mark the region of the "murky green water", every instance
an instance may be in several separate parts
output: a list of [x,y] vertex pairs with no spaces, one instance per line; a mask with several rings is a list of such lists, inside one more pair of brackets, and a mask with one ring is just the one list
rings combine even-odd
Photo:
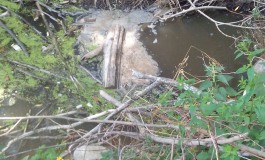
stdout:
[[[199,50],[203,51],[211,57],[215,59],[225,67],[225,72],[235,71],[240,65],[246,62],[244,59],[234,60],[235,56],[234,54],[235,49],[234,44],[234,40],[226,37],[219,32],[214,24],[199,14],[193,14],[195,15],[185,16],[169,20],[164,23],[158,23],[156,27],[157,35],[153,34],[150,28],[143,27],[140,39],[146,47],[148,51],[158,63],[161,70],[162,71],[161,76],[172,78],[174,77],[178,64],[181,63],[186,54],[188,53],[189,57],[187,65],[184,70],[189,73],[196,76],[201,76],[205,75],[203,64],[207,61],[207,58],[203,58],[202,54]],[[209,12],[208,14],[213,18],[225,22],[237,20],[240,17],[224,12]],[[222,31],[231,35],[238,35],[240,31],[234,28],[225,26],[221,26]],[[153,42],[157,41],[157,43]]]
[[32,105],[28,102],[23,100],[17,99],[14,105],[10,106],[4,105],[0,107],[0,116],[3,117],[20,116],[27,116],[25,115],[29,112],[29,108],[30,109]]

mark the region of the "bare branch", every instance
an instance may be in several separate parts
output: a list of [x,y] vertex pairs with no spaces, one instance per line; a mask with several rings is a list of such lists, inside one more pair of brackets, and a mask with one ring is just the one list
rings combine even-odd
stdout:
[[46,37],[42,35],[43,34],[32,25],[24,18],[11,10],[4,6],[0,5],[0,9],[1,8],[13,14],[20,19],[26,24],[31,27],[32,30],[37,34],[42,37],[43,40],[47,41],[47,38]]
[[26,48],[23,43],[19,41],[19,40],[13,32],[0,20],[0,26],[13,38],[20,47],[24,53],[28,56],[29,56],[29,54],[27,50],[26,49]]
[[150,79],[154,81],[160,81],[158,82],[169,84],[169,85],[182,87],[185,89],[183,90],[188,90],[193,92],[194,93],[199,95],[200,93],[201,95],[201,91],[197,88],[184,83],[182,84],[178,82],[175,80],[167,78],[160,77],[156,77],[151,75],[144,74],[140,72],[133,70],[132,75],[137,78],[144,79]]

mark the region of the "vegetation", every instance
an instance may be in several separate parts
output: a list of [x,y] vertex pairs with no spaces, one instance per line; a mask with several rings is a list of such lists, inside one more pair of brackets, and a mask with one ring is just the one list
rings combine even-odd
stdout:
[[46,159],[55,160],[62,160],[62,158],[60,158],[58,154],[54,148],[49,148],[45,150],[45,148],[44,150],[45,146],[41,146],[35,153],[34,155],[30,157],[29,155],[24,157],[22,160],[48,160]]
[[[98,91],[103,88],[94,81],[79,67],[80,61],[75,55],[74,50],[74,46],[76,42],[77,36],[67,36],[63,29],[65,27],[67,30],[73,22],[73,17],[65,16],[63,20],[68,26],[60,26],[60,29],[52,28],[49,27],[53,35],[46,36],[45,26],[40,15],[37,24],[33,23],[27,23],[21,19],[20,15],[29,15],[29,22],[36,16],[34,10],[37,6],[31,3],[26,7],[8,0],[0,0],[0,15],[8,11],[9,14],[0,18],[4,26],[13,33],[25,48],[18,45],[14,39],[3,26],[0,29],[0,88],[5,90],[6,96],[16,92],[16,96],[24,99],[43,108],[48,108],[46,114],[57,114],[65,112],[78,106],[82,105],[86,112],[84,113],[92,114],[113,107],[101,98]],[[6,120],[3,126],[13,125],[15,123]],[[49,24],[51,26],[56,23],[50,19]],[[47,156],[51,151],[47,150]],[[45,158],[46,153],[41,157]],[[20,127],[23,129],[25,124]],[[55,25],[61,25],[59,23]]]
[[[113,106],[100,97],[98,91],[103,88],[90,78],[79,67],[80,60],[75,56],[74,47],[77,36],[69,37],[63,28],[69,29],[74,18],[66,15],[63,20],[67,26],[63,26],[56,22],[60,29],[49,27],[41,21],[38,29],[45,27],[49,30],[49,36],[42,36],[47,33],[38,34],[31,25],[27,24],[17,15],[17,13],[34,16],[32,12],[19,4],[5,0],[0,0],[0,14],[9,11],[9,15],[0,17],[2,24],[0,31],[0,88],[4,88],[8,94],[16,92],[36,104],[42,104],[44,108],[50,106],[48,115],[54,114],[58,118],[81,122],[100,123],[95,131],[89,135],[93,135],[97,133],[102,136],[92,136],[86,141],[90,142],[99,141],[107,142],[117,148],[101,154],[103,159],[176,159],[196,159],[200,160],[209,159],[260,159],[265,158],[264,150],[265,142],[265,89],[264,85],[265,75],[255,73],[253,66],[253,60],[265,52],[261,42],[257,49],[252,49],[258,42],[252,37],[244,38],[237,42],[236,59],[244,55],[249,61],[235,72],[239,75],[245,73],[248,77],[242,77],[238,83],[237,89],[228,85],[233,76],[223,73],[223,67],[213,63],[204,66],[207,78],[199,84],[199,93],[186,88],[196,84],[195,80],[179,77],[173,82],[178,85],[173,86],[168,83],[162,81],[170,90],[159,90],[157,95],[148,95],[148,98],[138,92],[136,96],[117,106],[120,110],[110,110]],[[34,132],[27,131],[26,122],[18,127],[30,135],[39,134],[42,130],[57,131],[63,136],[61,143],[66,144],[78,135],[83,140],[81,136],[89,132],[68,127],[75,123],[69,125],[62,129],[57,126],[33,128]],[[91,117],[76,119],[72,117],[61,117],[57,114],[66,112],[79,104],[83,105],[87,113],[94,114],[104,111],[111,114],[105,117],[98,116],[98,121],[93,121]],[[24,156],[23,160],[48,159],[62,159],[59,155],[60,151],[53,148],[40,147],[33,155]],[[258,7],[251,12],[253,18],[259,22],[255,26],[262,26],[264,17]],[[131,138],[129,144],[121,142],[122,136]],[[83,11],[70,6],[64,13],[74,11]],[[17,127],[16,123],[6,121],[5,125]],[[18,136],[14,138],[17,142],[25,137]],[[12,31],[22,45],[20,45],[12,35]],[[117,116],[115,123],[109,119]],[[75,134],[71,136],[71,131],[75,129]],[[143,90],[153,89],[156,85],[151,87]],[[141,104],[142,108],[138,107],[134,104]],[[29,7],[36,8],[35,3]],[[112,125],[102,125],[104,122]],[[39,118],[40,123],[44,118]],[[151,107],[145,107],[148,103]],[[219,22],[215,22],[218,27]],[[90,47],[94,49],[95,45]],[[127,106],[128,110],[124,110]],[[66,128],[70,130],[62,130]],[[139,97],[142,97],[138,102]]]
[[[156,124],[174,124],[179,127],[179,130],[173,129],[168,126],[163,129],[152,129],[152,133],[160,137],[170,137],[172,145],[165,141],[158,144],[156,139],[150,135],[144,138],[144,141],[139,145],[131,144],[129,148],[125,146],[121,158],[128,159],[180,159],[185,157],[185,159],[196,159],[200,160],[209,159],[239,159],[244,158],[242,146],[250,146],[258,150],[262,150],[264,145],[265,139],[264,133],[265,121],[264,117],[265,111],[264,100],[265,102],[264,86],[265,74],[255,74],[252,64],[253,57],[262,53],[265,49],[251,50],[252,41],[248,39],[244,39],[237,44],[237,58],[245,54],[250,62],[243,66],[236,71],[237,74],[247,72],[247,78],[242,78],[238,84],[238,91],[229,86],[229,82],[233,77],[222,73],[223,68],[214,64],[205,67],[206,74],[208,79],[202,82],[199,87],[202,92],[198,94],[187,90],[183,91],[184,88],[177,86],[178,89],[182,91],[176,100],[171,90],[160,95],[158,101],[161,105],[152,110],[152,117],[144,117],[144,123],[148,124],[156,122]],[[189,142],[195,139],[203,142],[205,136],[207,137],[216,138],[216,145],[204,146],[198,146]],[[233,137],[241,134],[243,142],[232,141],[219,146],[217,139],[224,136]],[[194,85],[195,80],[184,80],[184,78],[178,77],[177,82]],[[103,159],[108,159],[118,155],[113,155],[115,150],[103,153]],[[261,156],[251,152],[251,159],[262,159]],[[248,136],[244,138],[245,133]],[[180,142],[173,142],[178,140]],[[173,137],[179,137],[174,139]]]
[[[29,57],[22,50],[15,50],[10,46],[15,43],[3,28],[0,28],[1,38],[1,61],[0,65],[1,69],[0,74],[0,86],[11,92],[16,91],[23,96],[39,104],[47,101],[54,102],[52,103],[63,110],[68,109],[64,107],[71,105],[74,106],[81,104],[85,107],[88,102],[95,106],[99,103],[103,103],[102,107],[110,108],[110,106],[104,104],[104,102],[100,99],[94,98],[100,88],[100,86],[90,78],[78,67],[79,60],[74,55],[74,51],[73,47],[76,41],[76,36],[72,37],[66,36],[63,30],[55,31],[55,34],[58,44],[51,44],[52,35],[48,37],[48,42],[43,39],[32,30],[15,15],[13,13],[9,16],[1,18],[1,20],[18,38],[26,47],[29,53]],[[9,7],[9,9],[15,11],[19,9],[19,4],[9,2],[5,0],[1,0],[1,4],[5,7]],[[99,110],[95,107],[91,108],[87,107],[87,111],[94,113]],[[70,16],[64,20],[70,25],[73,20]],[[28,10],[21,8],[23,14],[33,14]],[[59,51],[55,50],[53,45],[57,45]],[[73,82],[73,78],[77,80]]]

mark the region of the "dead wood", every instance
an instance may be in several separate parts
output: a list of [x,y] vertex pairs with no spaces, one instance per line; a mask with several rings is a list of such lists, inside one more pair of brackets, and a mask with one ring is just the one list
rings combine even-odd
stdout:
[[50,28],[47,20],[45,16],[39,1],[36,1],[35,3],[37,7],[40,12],[40,14],[42,18],[46,28],[48,32],[52,39],[52,42],[54,46],[56,52],[61,55],[61,53],[59,49],[57,40],[55,36]]
[[54,77],[58,78],[65,79],[65,78],[61,76],[51,72],[43,69],[41,68],[36,67],[28,64],[23,63],[13,60],[8,59],[8,62],[13,63],[11,64],[17,65],[22,67],[26,67],[26,68],[41,72]]
[[175,80],[167,78],[152,76],[153,75],[144,74],[140,72],[133,70],[132,75],[137,78],[144,79],[149,79],[153,81],[158,81],[162,83],[168,84],[176,87],[183,87],[184,90],[188,90],[193,92],[194,93],[199,95],[200,93],[201,95],[201,91],[197,88],[193,86],[183,83],[180,83]]
[[[125,109],[129,106],[136,100],[137,100],[142,96],[146,94],[152,90],[154,88],[161,84],[161,82],[157,81],[155,81],[155,82],[148,86],[143,90],[141,91],[133,97],[114,110],[115,111],[111,113],[103,120],[108,120]],[[75,141],[75,143],[79,143],[83,141],[83,139],[88,137],[92,135],[98,131],[98,129],[100,129],[102,125],[103,124],[99,124],[79,139]]]
[[117,64],[117,59],[122,53],[122,48],[124,32],[124,27],[120,26],[121,25],[116,25],[116,26],[110,29],[103,47],[104,56],[103,69],[102,67],[103,73],[102,78],[103,82],[103,86],[107,88],[114,87],[115,87],[116,83],[116,79],[117,71],[119,71],[118,67],[119,69],[120,64]]
[[24,44],[21,42],[19,40],[13,32],[0,20],[0,27],[1,27],[13,38],[22,50],[28,57],[29,55],[29,54]]
[[105,99],[111,103],[118,107],[122,105],[122,103],[118,101],[118,100],[114,98],[104,91],[102,90],[100,90],[100,95]]
[[34,32],[40,36],[43,40],[47,41],[47,38],[46,37],[42,35],[43,34],[32,25],[24,18],[18,14],[4,6],[0,5],[0,9],[1,8],[11,13],[17,17],[30,27]]
[[[79,122],[72,123],[68,125],[57,125],[45,127],[29,131],[22,134],[9,141],[5,147],[5,148],[2,149],[1,152],[5,152],[11,145],[18,141],[25,139],[25,138],[35,134],[40,133],[47,131],[50,131],[64,129],[72,129],[75,127],[79,126],[84,123],[89,121],[85,121],[87,120],[91,120],[105,115],[114,111],[115,110],[109,110],[93,115],[90,116],[78,121]],[[10,117],[7,119],[17,119],[21,120],[34,119],[38,119],[45,118],[50,119],[55,118],[70,120],[70,119],[74,120],[73,118],[61,116],[29,116],[27,117]],[[5,118],[1,117],[0,116],[0,120],[2,120]]]

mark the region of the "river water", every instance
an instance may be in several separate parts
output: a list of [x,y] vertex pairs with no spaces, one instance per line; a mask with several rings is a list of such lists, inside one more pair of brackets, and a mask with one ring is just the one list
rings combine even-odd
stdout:
[[[176,72],[176,68],[183,60],[186,54],[188,54],[189,58],[184,69],[187,72],[196,76],[204,76],[205,73],[203,65],[207,58],[202,59],[202,52],[204,52],[212,58],[216,60],[224,66],[225,70],[224,72],[229,72],[236,71],[243,63],[247,63],[245,59],[234,60],[235,56],[234,54],[235,50],[234,39],[226,37],[218,31],[214,23],[199,14],[195,14],[191,15],[188,15],[169,20],[163,23],[159,22],[155,28],[157,35],[153,33],[151,29],[143,25],[140,39],[149,52],[158,63],[161,70],[161,76],[171,78],[173,78]],[[216,12],[208,12],[208,15],[217,20],[224,22],[237,21],[240,16],[224,12],[214,11]],[[221,30],[225,33],[231,35],[238,36],[241,31],[235,28],[224,26],[220,26]]]

